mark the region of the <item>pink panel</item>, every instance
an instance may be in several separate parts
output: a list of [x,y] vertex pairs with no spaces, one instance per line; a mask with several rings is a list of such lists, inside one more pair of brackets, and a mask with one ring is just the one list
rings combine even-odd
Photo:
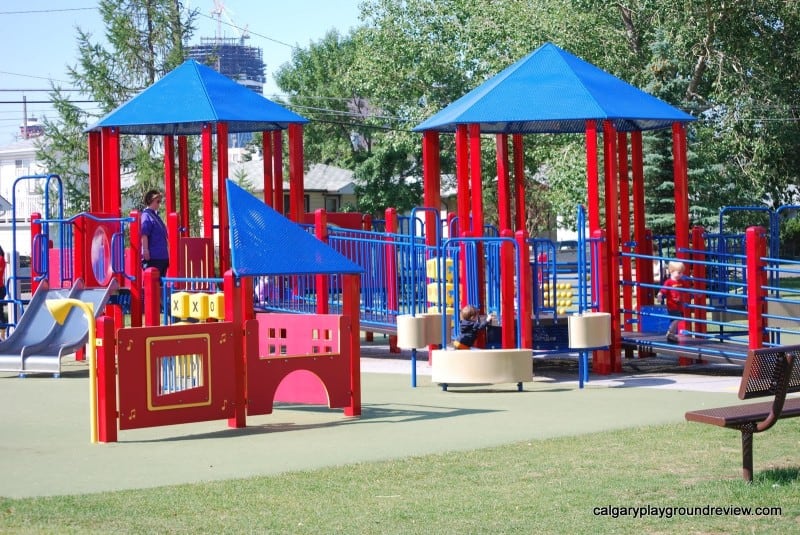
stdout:
[[[48,275],[48,281],[51,288],[62,288],[61,256],[62,250],[60,249],[48,249],[48,260],[49,264]],[[71,258],[71,251],[67,251],[65,257],[66,258]]]
[[349,320],[345,316],[329,315],[267,314],[263,313],[255,315],[258,322],[258,354],[248,356],[247,375],[248,415],[271,413],[273,401],[314,404],[326,404],[330,407],[346,407],[350,402],[349,373],[349,345],[340,343],[341,332],[348,332]]
[[289,403],[327,405],[328,401],[327,393],[319,377],[313,373],[307,370],[296,370],[288,374],[280,384],[275,393],[274,401]]

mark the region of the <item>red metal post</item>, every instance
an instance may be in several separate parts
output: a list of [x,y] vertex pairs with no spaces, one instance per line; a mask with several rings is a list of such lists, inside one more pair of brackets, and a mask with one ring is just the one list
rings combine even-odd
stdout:
[[342,308],[342,314],[350,319],[350,336],[348,341],[341,342],[350,344],[350,384],[351,404],[344,409],[344,415],[349,416],[360,416],[362,412],[361,402],[360,361],[360,282],[359,275],[347,274],[342,276],[343,287],[342,292],[343,303]]
[[693,295],[696,307],[694,311],[694,317],[702,321],[694,323],[692,330],[696,332],[703,333],[707,332],[707,324],[703,322],[707,319],[707,312],[705,308],[707,304],[706,285],[706,257],[705,229],[700,226],[694,226],[691,233],[692,239],[693,260],[698,262],[692,264],[692,269],[693,287],[695,291]]
[[96,320],[96,329],[98,345],[96,349],[97,395],[98,440],[102,443],[117,442],[116,368],[115,353],[116,346],[114,321],[110,317],[102,316]]
[[435,131],[425,131],[423,137],[422,156],[423,160],[424,206],[435,209],[436,213],[425,211],[425,243],[429,246],[434,246],[437,233],[439,232],[440,220],[439,213],[441,209],[441,196],[440,191],[441,187],[440,164],[440,142],[439,133]]
[[[480,125],[473,123],[468,126],[470,149],[469,159],[470,163],[470,176],[472,208],[472,236],[478,238],[484,237],[484,219],[481,170],[482,166],[481,137]],[[485,303],[485,283],[486,277],[485,273],[484,250],[483,244],[479,242],[476,246],[477,278],[477,286],[479,293],[476,305],[482,314],[486,312]]]
[[[329,300],[328,275],[319,274],[315,276],[316,278],[316,314],[329,314]],[[324,243],[328,244],[327,214],[324,209],[317,209],[315,212],[315,233],[317,238]]]
[[586,146],[587,168],[587,190],[589,229],[591,235],[600,228],[599,176],[597,150],[597,124],[595,120],[588,120],[586,123]]
[[763,259],[766,255],[766,230],[762,227],[750,227],[746,230],[745,237],[747,276],[747,309],[748,317],[749,349],[760,349],[769,339],[765,328],[766,324],[764,316],[767,306],[765,288],[767,284],[766,263]]
[[283,170],[283,132],[277,129],[273,134],[273,179],[274,209],[281,214],[285,214],[284,203]]
[[[632,196],[634,248],[634,252],[638,255],[647,255],[647,241],[645,215],[645,205],[644,172],[642,142],[642,131],[633,131],[631,135]],[[653,303],[654,289],[642,287],[641,284],[652,284],[652,260],[637,257],[635,263],[637,284],[636,289],[637,311],[643,305]]]
[[305,211],[304,200],[303,161],[303,132],[302,125],[293,123],[288,126],[289,149],[290,201],[290,219],[295,222],[299,223],[303,221]]
[[[470,237],[472,227],[471,208],[469,145],[469,139],[467,125],[460,124],[456,126],[455,140],[456,160],[457,200],[458,224],[454,236],[461,237]],[[460,246],[459,262],[457,268],[459,272],[460,289],[459,293],[460,299],[456,306],[464,306],[468,304],[466,280],[467,276],[465,246],[462,242]],[[446,314],[446,309],[439,312]]]
[[176,211],[175,164],[175,149],[174,136],[170,135],[165,135],[163,140],[164,146],[164,208],[166,213],[170,213]]
[[130,327],[138,327],[142,326],[143,300],[144,295],[143,290],[143,280],[141,266],[141,252],[140,213],[134,210],[130,212],[130,216],[133,220],[129,227],[130,245],[129,249],[131,270],[134,279],[131,283],[130,292],[131,299],[130,310]]
[[477,237],[482,237],[484,220],[481,171],[482,169],[480,124],[470,124],[468,127],[469,139],[470,187],[471,193],[472,215],[472,236]]
[[263,178],[264,200],[265,204],[271,207],[274,207],[273,176],[273,144],[271,131],[262,131],[263,174]]
[[[439,132],[430,130],[423,133],[423,150],[422,154],[423,162],[424,197],[424,206],[435,209],[435,213],[431,211],[424,212],[425,224],[425,244],[430,248],[436,246],[436,235],[443,236],[441,225],[441,196],[440,141]],[[440,347],[438,345],[428,345],[429,351]],[[429,284],[432,279],[426,279]]]
[[603,125],[605,192],[605,206],[607,239],[606,243],[607,257],[608,262],[602,265],[607,266],[606,273],[608,290],[607,301],[609,307],[607,311],[611,314],[611,332],[610,359],[606,372],[602,371],[603,365],[594,370],[598,373],[612,373],[621,371],[621,337],[619,289],[620,285],[619,276],[619,224],[617,174],[616,143],[615,130],[611,121],[605,120]]
[[[500,251],[501,255],[500,264],[501,306],[500,316],[503,321],[501,336],[503,348],[512,348],[516,347],[516,342],[515,329],[516,321],[514,313],[515,309],[515,283],[517,278],[514,265],[516,260],[514,255],[515,249],[511,243],[504,242],[501,246]],[[514,233],[509,229],[501,229],[501,237],[514,239]],[[519,277],[521,280],[521,273]]]
[[93,131],[88,133],[88,160],[90,207],[90,212],[101,212],[103,195],[102,190],[102,154],[101,133],[97,131]]
[[513,134],[512,139],[514,162],[514,191],[515,213],[515,231],[526,230],[527,217],[525,193],[525,179],[523,138],[521,134]]
[[157,269],[152,267],[144,270],[142,276],[143,281],[144,303],[144,327],[157,326],[161,325],[161,289],[159,273]]
[[686,251],[689,247],[688,180],[686,145],[686,132],[682,123],[676,122],[672,126],[673,140],[673,170],[674,182],[676,249],[678,258],[687,259],[688,255]]
[[496,134],[496,154],[498,185],[498,221],[500,230],[512,230],[511,215],[511,195],[509,169],[508,134]]
[[[390,235],[397,234],[398,230],[398,222],[396,208],[387,208],[385,211],[385,228],[387,245],[385,246],[386,284],[387,309],[396,313],[399,309],[399,301],[397,289],[398,274],[396,252],[396,247],[393,243],[394,239]],[[390,335],[389,339],[390,353],[400,353],[401,351],[397,344],[397,335]]]
[[225,313],[225,321],[233,323],[235,335],[233,343],[235,388],[234,401],[235,409],[234,416],[228,419],[228,426],[232,428],[241,428],[246,427],[246,382],[245,378],[246,364],[246,356],[244,348],[244,338],[245,332],[241,306],[242,294],[241,281],[236,278],[231,270],[227,270],[224,274],[223,278]]
[[211,241],[211,246],[213,250],[215,240],[213,231],[214,219],[213,190],[213,155],[212,124],[206,123],[202,125],[201,140],[202,181],[203,195],[203,236]]
[[[597,290],[598,310],[604,312],[610,312],[610,303],[612,298],[609,291],[608,269],[599,269],[595,270],[593,265],[592,276],[600,280],[592,280],[593,290],[597,284]],[[592,369],[595,373],[602,374],[607,374],[612,373],[612,359],[610,350],[597,350],[593,352]],[[604,246],[603,242],[606,238],[606,233],[602,228],[592,234],[592,238],[601,244],[598,248],[598,266],[608,266],[608,248]],[[613,315],[612,317],[612,337],[613,335]]]
[[518,345],[522,348],[533,349],[532,330],[532,317],[533,307],[532,284],[529,256],[528,236],[527,232],[524,228],[521,230],[517,230],[515,235],[521,268],[519,275],[518,290],[520,293],[520,323],[521,339]]
[[178,137],[178,162],[179,180],[180,202],[180,212],[181,218],[182,236],[189,236],[190,220],[189,181],[188,149],[186,136],[182,135]]
[[102,153],[103,151],[102,161],[103,171],[102,175],[103,185],[103,202],[102,211],[106,213],[119,217],[121,214],[120,208],[121,204],[121,191],[120,160],[119,129],[116,127],[106,127],[101,130]]
[[469,143],[467,125],[457,125],[455,137],[456,163],[457,195],[458,227],[458,231],[457,235],[464,233],[464,235],[470,235],[471,229],[470,210],[471,202],[470,198],[469,159]]
[[180,241],[179,232],[179,216],[176,212],[167,213],[167,221],[166,221],[168,240],[168,251],[170,260],[166,276],[173,277],[185,276],[179,272],[179,245]]
[[[38,263],[37,256],[39,250],[35,245],[36,241],[36,237],[42,233],[42,224],[39,222],[33,222],[41,219],[41,214],[37,212],[33,212],[30,216],[31,247],[32,259],[30,268],[31,276],[31,292],[35,293],[39,283],[37,279],[41,274],[35,269]],[[46,247],[44,253],[45,254],[49,254]]]
[[[619,214],[620,228],[620,250],[624,253],[630,253],[631,249],[629,243],[631,239],[630,224],[631,213],[630,206],[630,192],[628,176],[627,134],[620,131],[617,136],[619,191],[619,202],[620,210]],[[633,296],[633,288],[627,284],[622,286],[624,329],[632,322]],[[632,282],[631,258],[620,255],[622,279],[627,282]]]
[[218,220],[219,248],[219,268],[221,273],[225,273],[228,269],[230,265],[230,256],[228,231],[229,225],[228,221],[227,198],[225,180],[229,177],[228,154],[228,125],[224,122],[219,122],[216,124],[217,132],[217,162],[218,166],[217,177],[218,187],[217,191],[219,222]]

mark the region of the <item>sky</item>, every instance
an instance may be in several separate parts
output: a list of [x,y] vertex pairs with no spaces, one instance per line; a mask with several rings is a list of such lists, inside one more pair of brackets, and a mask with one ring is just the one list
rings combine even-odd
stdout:
[[[0,0],[0,125],[0,147],[14,142],[23,118],[23,95],[27,101],[28,116],[56,118],[56,114],[50,104],[34,102],[48,99],[48,92],[35,89],[50,89],[50,79],[65,88],[71,87],[66,72],[67,66],[77,64],[77,27],[92,34],[95,41],[101,41],[105,31],[94,0]],[[359,0],[185,0],[188,7],[200,10],[196,22],[197,29],[190,44],[199,44],[199,37],[215,37],[219,31],[222,37],[240,37],[239,28],[245,28],[250,37],[245,44],[262,48],[267,80],[264,93],[268,98],[277,92],[272,74],[283,64],[289,61],[294,45],[305,49],[310,43],[318,41],[332,28],[344,34],[359,24]],[[219,24],[212,12],[219,2],[225,7]]]

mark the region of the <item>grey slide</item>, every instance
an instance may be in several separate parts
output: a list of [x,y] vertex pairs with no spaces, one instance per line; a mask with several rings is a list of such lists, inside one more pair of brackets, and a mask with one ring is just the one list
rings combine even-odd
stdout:
[[[21,373],[49,373],[60,374],[62,357],[73,353],[87,344],[89,332],[88,322],[83,311],[79,308],[73,307],[68,313],[64,323],[60,325],[56,323],[47,336],[37,342],[23,347],[21,352],[22,368]],[[82,287],[74,291],[71,297],[93,305],[94,318],[101,316],[110,297],[118,292],[118,283],[114,279],[107,288],[98,288],[86,289]]]
[[47,280],[40,281],[37,289],[16,326],[7,339],[0,341],[0,371],[22,372],[22,358],[21,354],[24,347],[35,344],[40,343],[55,326],[56,322],[44,304],[47,299],[52,299],[72,297],[74,293],[83,288],[83,281],[79,278],[70,289],[50,289]]

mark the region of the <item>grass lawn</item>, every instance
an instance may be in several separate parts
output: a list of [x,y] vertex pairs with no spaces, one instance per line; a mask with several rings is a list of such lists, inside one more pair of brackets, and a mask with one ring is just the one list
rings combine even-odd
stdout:
[[[14,500],[0,498],[0,532],[7,533],[179,533],[381,534],[526,533],[800,533],[800,419],[780,421],[776,427],[754,438],[755,481],[750,486],[741,479],[740,436],[736,431],[689,423],[656,426],[520,443],[495,448],[345,466],[276,476],[100,494]],[[645,508],[649,514],[637,517],[621,514],[620,507]],[[780,508],[771,515],[755,511],[756,507]],[[749,513],[722,510],[730,507],[751,508]]]
[[[800,278],[796,277],[781,277],[777,285],[781,288],[787,290],[800,290]],[[788,297],[791,298],[791,295]]]

